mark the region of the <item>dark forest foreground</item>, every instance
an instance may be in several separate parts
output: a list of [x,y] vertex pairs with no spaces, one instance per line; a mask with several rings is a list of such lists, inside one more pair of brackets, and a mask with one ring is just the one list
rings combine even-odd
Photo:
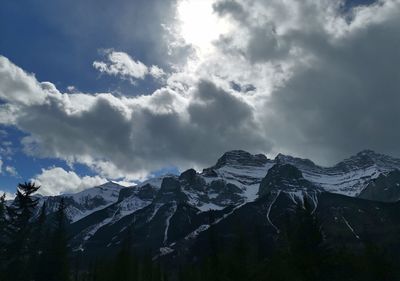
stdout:
[[136,252],[132,242],[135,233],[130,229],[115,255],[87,258],[80,252],[71,252],[68,246],[68,224],[64,211],[66,207],[64,201],[60,200],[57,212],[47,215],[45,203],[38,214],[33,213],[38,201],[32,195],[40,188],[31,182],[18,185],[17,196],[12,204],[7,204],[2,196],[0,207],[1,239],[1,263],[0,280],[9,281],[64,281],[68,280],[103,281],[135,280],[142,281],[171,280],[267,280],[278,281],[290,280],[307,281],[340,280],[369,281],[400,280],[398,260],[388,255],[386,249],[380,248],[378,241],[368,241],[368,234],[363,235],[362,247],[356,249],[330,245],[324,234],[323,227],[314,214],[310,204],[306,200],[286,215],[284,226],[279,233],[274,249],[267,248],[262,240],[263,233],[255,231],[252,236],[243,230],[247,227],[243,221],[236,221],[236,231],[232,233],[228,243],[221,243],[221,237],[215,229],[211,228],[207,236],[207,253],[191,262]]

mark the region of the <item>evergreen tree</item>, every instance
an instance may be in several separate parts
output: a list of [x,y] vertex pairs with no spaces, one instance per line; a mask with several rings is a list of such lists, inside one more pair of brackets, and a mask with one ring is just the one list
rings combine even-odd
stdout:
[[4,192],[4,194],[0,196],[0,222],[1,226],[3,226],[5,221],[5,198],[6,194]]
[[114,276],[113,280],[117,281],[121,281],[132,280],[137,277],[137,271],[138,267],[132,251],[132,243],[133,237],[131,227],[127,231],[126,236],[122,242],[120,250],[116,258],[114,268]]
[[55,217],[54,230],[52,236],[50,248],[48,253],[49,257],[49,263],[51,264],[50,273],[46,280],[51,281],[64,281],[69,280],[69,265],[68,256],[67,239],[66,226],[67,220],[65,214],[65,202],[63,198],[61,198]]
[[46,257],[48,247],[46,243],[49,232],[46,226],[47,216],[47,206],[45,201],[42,206],[37,220],[34,229],[33,238],[34,244],[33,248],[33,252],[31,256],[31,260],[30,264],[34,266],[32,270],[35,272],[35,280],[44,280],[46,275],[47,265],[47,255]]
[[167,281],[167,279],[166,275],[163,271],[162,267],[161,267],[160,263],[156,262],[157,263],[153,263],[152,268],[152,272],[151,279],[148,280],[150,281]]
[[218,237],[215,225],[212,224],[215,222],[215,213],[212,211],[208,211],[208,223],[210,227],[207,232],[207,239],[209,255],[205,262],[204,269],[202,272],[205,278],[211,281],[218,280],[218,276],[220,273],[219,269],[220,267],[220,254],[221,250],[218,244]]
[[0,197],[0,245],[1,247],[0,252],[3,248],[4,244],[3,245],[4,239],[4,230],[6,223],[6,212],[5,197],[5,193],[1,196]]
[[256,262],[250,257],[250,250],[251,246],[245,236],[244,226],[240,220],[235,222],[236,227],[235,236],[232,247],[225,255],[223,262],[227,264],[222,267],[226,267],[224,274],[225,277],[232,281],[237,280],[249,280],[249,271],[252,262]]
[[280,239],[280,249],[273,255],[269,261],[268,272],[264,274],[271,280],[287,280],[310,281],[323,281],[325,277],[329,275],[325,270],[325,263],[328,251],[323,242],[324,242],[321,226],[317,218],[313,213],[313,209],[305,197],[303,204],[298,204],[293,215],[287,217],[286,225]]
[[288,260],[295,270],[299,280],[316,281],[323,280],[323,274],[322,269],[327,251],[323,244],[323,239],[322,230],[319,222],[313,213],[312,208],[305,196],[303,205],[299,204],[297,206],[295,215],[294,215],[286,233],[288,240],[287,248],[289,256],[288,255]]
[[365,270],[360,270],[361,275],[363,280],[367,281],[372,280],[370,281],[377,280],[386,281],[399,280],[394,278],[393,273],[393,268],[384,251],[375,244],[370,241],[365,241],[365,247],[363,255],[361,256],[362,268]]
[[6,247],[5,240],[5,231],[4,231],[6,224],[6,217],[5,198],[5,192],[0,198],[0,280],[2,280],[2,275],[4,270],[3,266],[5,263],[5,256],[4,258],[5,252],[5,245]]
[[41,187],[31,182],[26,182],[18,184],[16,197],[12,205],[7,208],[7,212],[10,218],[10,219],[5,228],[5,240],[6,244],[5,249],[5,271],[6,279],[15,280],[28,280],[31,278],[32,272],[28,270],[29,258],[32,252],[32,227],[31,220],[33,217],[35,208],[38,200],[31,196]]

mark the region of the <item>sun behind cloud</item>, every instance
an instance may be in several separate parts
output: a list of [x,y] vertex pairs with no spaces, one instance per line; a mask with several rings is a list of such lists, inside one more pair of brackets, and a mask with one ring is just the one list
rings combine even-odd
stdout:
[[231,24],[225,19],[218,17],[213,10],[213,4],[217,1],[213,0],[182,0],[178,2],[177,11],[177,16],[179,24],[179,31],[181,36],[187,43],[192,45],[197,51],[199,56],[209,53],[213,50],[212,42],[218,39],[220,35],[227,33],[231,29]]

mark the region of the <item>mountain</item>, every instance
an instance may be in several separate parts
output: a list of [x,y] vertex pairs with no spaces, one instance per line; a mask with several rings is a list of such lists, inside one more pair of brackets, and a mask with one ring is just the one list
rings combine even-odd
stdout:
[[303,174],[306,179],[319,185],[326,191],[328,192],[341,194],[349,196],[358,196],[371,179],[377,178],[380,174],[389,172],[393,170],[400,169],[400,160],[392,157],[376,153],[370,150],[365,150],[331,167],[323,167],[316,165],[311,161],[307,159],[301,159],[289,156],[279,155],[274,159],[278,163],[292,164],[297,167]]
[[72,194],[68,194],[57,196],[41,197],[39,200],[43,202],[45,201],[47,205],[48,213],[56,212],[60,198],[64,198],[67,207],[65,211],[66,215],[70,222],[75,222],[96,211],[108,206],[116,201],[119,197],[122,186],[112,182],[109,182],[102,185],[96,187],[90,188],[78,193]]
[[201,256],[206,257],[211,254],[209,239],[211,234],[215,236],[219,249],[232,249],[239,238],[232,235],[239,232],[245,241],[258,241],[258,245],[265,245],[262,249],[263,253],[271,253],[276,246],[275,244],[287,220],[288,213],[293,213],[296,205],[306,198],[310,199],[313,212],[322,224],[324,235],[330,245],[340,248],[344,245],[355,250],[362,248],[364,241],[373,241],[383,248],[387,249],[391,256],[397,256],[400,249],[398,237],[400,233],[400,202],[392,203],[376,202],[332,193],[324,192],[319,193],[317,197],[294,197],[289,193],[279,190],[275,190],[268,195],[247,204],[237,209],[224,219],[212,225],[204,231],[198,232],[188,249],[187,242],[182,240],[171,246],[170,253],[167,257],[174,260],[193,262]]
[[362,198],[372,200],[387,202],[396,202],[400,200],[400,170],[394,170],[387,173],[382,173],[376,178],[370,181],[366,186],[361,192],[358,197]]
[[[285,220],[285,214],[292,211],[296,205],[301,204],[306,200],[311,204],[313,211],[322,221],[328,238],[338,243],[347,243],[356,247],[363,235],[373,229],[369,236],[393,242],[400,233],[399,225],[400,173],[400,159],[365,150],[331,167],[321,167],[309,160],[280,154],[272,160],[261,154],[253,155],[240,149],[224,153],[215,164],[198,172],[191,168],[178,175],[167,175],[152,179],[132,187],[123,187],[111,182],[74,194],[40,198],[41,202],[47,202],[50,213],[56,210],[61,196],[65,200],[69,222],[70,249],[74,252],[79,252],[89,255],[109,254],[117,251],[128,233],[134,233],[132,243],[139,253],[151,252],[154,257],[177,259],[188,259],[194,252],[199,255],[207,253],[207,245],[204,241],[209,235],[210,231],[217,231],[221,245],[229,244],[229,233],[240,224],[250,226],[244,228],[245,235],[251,235],[260,230],[266,245],[273,244]],[[394,243],[392,249],[400,248],[399,243]],[[256,231],[253,226],[260,228]]]

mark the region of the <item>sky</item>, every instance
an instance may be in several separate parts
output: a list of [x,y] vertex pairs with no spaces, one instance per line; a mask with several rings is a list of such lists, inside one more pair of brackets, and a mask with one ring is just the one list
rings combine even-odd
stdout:
[[226,150],[241,149],[274,157],[278,152],[308,158],[321,165],[331,165],[366,148],[400,157],[400,131],[398,126],[400,99],[400,0],[268,0],[122,0],[109,2],[105,0],[57,1],[31,0],[22,1],[3,0],[0,4],[0,189],[11,196],[18,182],[33,180],[42,186],[41,193],[47,195],[75,192],[112,180],[127,186],[164,173],[176,173],[191,167],[199,169],[212,165]]

